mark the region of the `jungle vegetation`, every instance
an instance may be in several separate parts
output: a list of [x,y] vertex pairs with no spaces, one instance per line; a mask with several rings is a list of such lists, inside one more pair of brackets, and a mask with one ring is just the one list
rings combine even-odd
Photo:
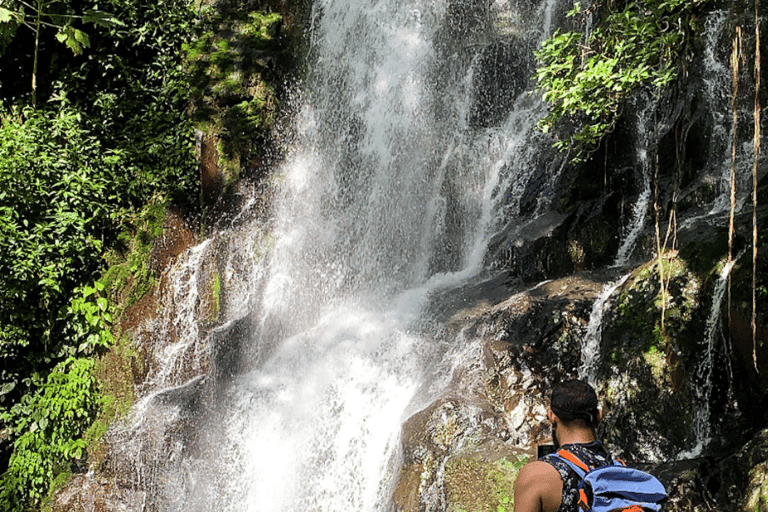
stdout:
[[173,202],[194,209],[199,195],[193,129],[187,114],[188,81],[182,63],[181,44],[190,37],[198,13],[186,1],[106,0],[42,1],[4,0],[0,1],[0,237],[0,407],[0,510],[27,510],[39,507],[57,473],[82,462],[87,455],[83,435],[101,406],[98,383],[95,374],[96,358],[112,344],[112,311],[104,284],[98,279],[105,266],[104,253],[120,244],[119,235],[145,204]]

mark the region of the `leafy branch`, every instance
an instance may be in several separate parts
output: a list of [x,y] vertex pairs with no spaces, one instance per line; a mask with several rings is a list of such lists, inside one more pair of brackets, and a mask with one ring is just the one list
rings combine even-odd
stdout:
[[[575,161],[583,160],[595,150],[604,136],[613,130],[624,98],[643,86],[663,87],[673,80],[681,66],[696,23],[696,8],[705,0],[643,0],[628,3],[622,8],[609,1],[605,7],[606,14],[597,28],[590,33],[558,31],[543,43],[536,56],[540,64],[536,75],[538,86],[551,109],[548,114],[538,125],[545,132],[554,131],[567,121],[579,127],[569,133],[559,129],[557,149],[573,151]],[[584,10],[578,2],[568,16],[588,18],[599,4]]]
[[32,79],[32,104],[36,106],[38,66],[38,60],[41,32],[44,27],[57,28],[56,40],[66,45],[76,55],[82,54],[84,48],[90,47],[90,40],[88,34],[72,25],[75,20],[80,20],[84,23],[88,23],[107,28],[125,25],[110,13],[94,10],[87,10],[81,16],[69,11],[68,4],[60,0],[38,0],[33,4],[29,3],[24,0],[0,0],[0,50],[11,40],[20,26],[27,27],[35,33],[35,40]]

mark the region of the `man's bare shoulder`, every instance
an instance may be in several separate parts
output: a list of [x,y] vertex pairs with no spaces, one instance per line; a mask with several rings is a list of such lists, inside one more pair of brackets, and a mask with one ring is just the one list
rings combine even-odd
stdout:
[[562,489],[562,481],[558,472],[552,465],[542,461],[535,461],[527,464],[520,470],[515,483],[515,512],[547,512],[556,510],[560,505]]
[[556,469],[550,464],[539,460],[528,463],[521,469],[518,475],[518,480],[523,479],[529,479],[535,481],[535,482],[560,481],[560,476]]

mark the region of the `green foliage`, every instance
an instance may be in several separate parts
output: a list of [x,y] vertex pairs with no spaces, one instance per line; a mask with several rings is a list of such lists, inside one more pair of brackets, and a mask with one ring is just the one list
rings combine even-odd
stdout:
[[277,104],[271,80],[273,57],[282,49],[279,33],[283,20],[279,13],[257,11],[244,13],[238,7],[229,9],[225,6],[210,15],[200,27],[195,40],[183,46],[190,72],[195,121],[204,128],[209,127],[220,136],[223,156],[230,159],[238,154],[246,154],[255,148],[253,141],[265,135],[274,123]]
[[[173,0],[161,3],[131,0],[113,0],[104,5],[122,19],[131,19],[130,29],[115,27],[94,29],[92,36],[93,52],[85,63],[72,63],[55,83],[53,97],[62,104],[75,106],[97,122],[92,123],[94,131],[107,149],[119,155],[123,163],[121,199],[123,205],[142,204],[158,192],[179,204],[194,204],[199,194],[197,178],[194,168],[194,135],[186,114],[188,103],[188,77],[181,65],[180,45],[189,35],[195,14],[184,0]],[[100,85],[93,88],[94,80]]]
[[73,22],[91,23],[107,27],[123,24],[114,18],[111,14],[94,10],[88,10],[82,15],[75,14],[70,2],[58,0],[36,0],[30,3],[23,1],[1,0],[8,7],[0,7],[0,50],[4,49],[13,37],[20,26],[29,27],[34,33],[35,37],[33,51],[33,61],[31,85],[32,93],[32,105],[36,107],[37,90],[38,58],[39,54],[41,33],[45,27],[57,28],[55,39],[59,42],[64,44],[76,55],[83,54],[83,49],[90,46],[90,40],[88,34],[74,26]]
[[105,295],[118,310],[117,315],[141,298],[156,283],[156,277],[147,265],[154,240],[162,235],[166,203],[154,198],[153,201],[139,211],[131,214],[123,221],[124,230],[118,235],[116,242],[104,256],[109,267],[99,281],[105,286]]
[[[117,163],[112,155],[102,153],[98,140],[83,130],[80,117],[72,111],[45,114],[28,109],[25,122],[16,116],[6,115],[0,128],[0,271],[5,277],[0,284],[0,355],[3,361],[0,379],[4,391],[12,383],[18,383],[25,372],[47,360],[60,360],[68,355],[69,342],[77,341],[76,348],[83,343],[78,337],[89,329],[67,327],[68,320],[81,316],[89,326],[94,314],[89,305],[97,295],[88,289],[76,290],[84,278],[98,267],[98,260],[93,257],[102,250],[102,239],[111,222],[108,208],[116,193],[109,184]],[[73,303],[71,297],[79,297]]]
[[[104,285],[97,281],[93,287],[87,286],[82,286],[75,289],[73,294],[74,298],[68,311],[70,318],[67,322],[75,335],[75,339],[84,339],[85,341],[78,346],[76,352],[89,354],[99,348],[108,348],[114,341],[110,330],[111,322],[111,315],[108,311],[108,302],[106,298],[97,294],[104,289]],[[70,351],[75,347],[69,346]]]
[[82,54],[84,48],[90,47],[89,37],[86,33],[74,26],[75,22],[89,23],[106,27],[110,27],[124,24],[109,13],[91,9],[79,14],[71,7],[71,3],[60,0],[36,1],[30,3],[10,0],[1,0],[0,5],[0,50],[4,49],[21,26],[26,26],[35,31],[39,31],[43,22],[45,26],[57,29],[55,39],[64,44],[76,55]]
[[514,483],[518,473],[527,461],[527,457],[522,457],[513,461],[502,459],[494,461],[485,461],[472,458],[462,458],[450,460],[446,466],[446,496],[448,500],[447,508],[448,512],[512,512],[514,505],[514,497],[513,493]]
[[[588,34],[558,31],[544,43],[536,55],[540,65],[537,71],[538,88],[544,92],[544,100],[550,104],[550,112],[540,123],[541,130],[548,132],[566,120],[577,123],[578,129],[568,134],[559,134],[563,138],[555,144],[560,150],[571,150],[575,155],[575,160],[580,160],[594,151],[602,138],[612,130],[624,98],[644,86],[663,87],[675,78],[693,35],[696,21],[696,8],[705,0],[646,0],[622,2],[610,0],[602,3],[606,13],[598,27]],[[585,16],[591,15],[577,4],[568,16]]]
[[[181,65],[180,48],[195,15],[185,1],[112,0],[105,3],[74,0],[65,7],[87,15],[75,22],[93,22],[82,58],[73,58],[70,51],[49,54],[50,98],[40,110],[0,104],[0,271],[5,278],[0,282],[0,424],[8,435],[1,448],[10,458],[0,459],[0,510],[24,510],[39,505],[55,475],[83,457],[85,444],[83,434],[97,410],[120,407],[97,397],[96,381],[90,372],[94,358],[113,342],[110,330],[114,305],[109,303],[115,281],[95,280],[105,265],[104,252],[129,244],[118,237],[120,229],[144,214],[148,227],[134,232],[141,250],[124,269],[136,285],[131,294],[140,297],[154,279],[145,263],[152,243],[162,225],[162,211],[169,200],[181,205],[195,205],[199,196],[191,124],[186,118],[188,79]],[[31,69],[22,58],[29,53],[28,41],[19,36],[2,40],[7,44],[0,64],[13,63],[16,69]],[[111,10],[121,19],[131,20],[130,26],[103,22],[99,9]],[[1,92],[11,99],[15,77],[3,73]],[[56,31],[48,27],[41,33],[52,42],[47,48],[66,48],[54,41]],[[1,21],[17,19],[2,1]],[[75,41],[87,41],[72,31]],[[153,199],[151,208],[138,209]]]
[[95,399],[96,393],[95,380],[92,374],[93,360],[89,358],[69,358],[57,365],[34,393],[26,394],[11,410],[0,413],[0,419],[15,435],[14,450],[7,470],[0,478],[0,503],[5,511],[22,509],[26,503],[40,502],[54,474],[54,466],[60,461],[81,459],[84,455],[85,443],[80,437],[84,426],[95,411]]
[[111,343],[110,324],[111,318],[102,285],[88,286],[89,276],[99,268],[103,239],[113,223],[109,208],[117,193],[111,180],[115,178],[119,161],[111,154],[103,152],[99,141],[83,127],[82,116],[71,110],[52,112],[25,110],[22,114],[5,114],[0,126],[0,270],[5,278],[0,283],[0,419],[8,428],[15,445],[8,469],[0,479],[0,504],[12,511],[24,503],[38,501],[48,484],[54,463],[76,459],[81,456],[80,423],[87,422],[92,406],[93,381],[89,374],[92,354]]

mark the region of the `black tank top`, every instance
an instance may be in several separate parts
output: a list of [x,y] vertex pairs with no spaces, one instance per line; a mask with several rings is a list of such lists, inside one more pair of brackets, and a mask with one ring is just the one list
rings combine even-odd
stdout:
[[[578,474],[571,469],[567,464],[558,458],[552,455],[547,455],[540,460],[551,464],[558,472],[563,482],[562,500],[557,512],[577,512],[578,508],[577,504],[578,500],[578,486],[581,480]],[[592,467],[597,467],[610,464],[614,461],[605,447],[598,441],[585,444],[568,444],[560,447],[569,451],[586,464]]]

